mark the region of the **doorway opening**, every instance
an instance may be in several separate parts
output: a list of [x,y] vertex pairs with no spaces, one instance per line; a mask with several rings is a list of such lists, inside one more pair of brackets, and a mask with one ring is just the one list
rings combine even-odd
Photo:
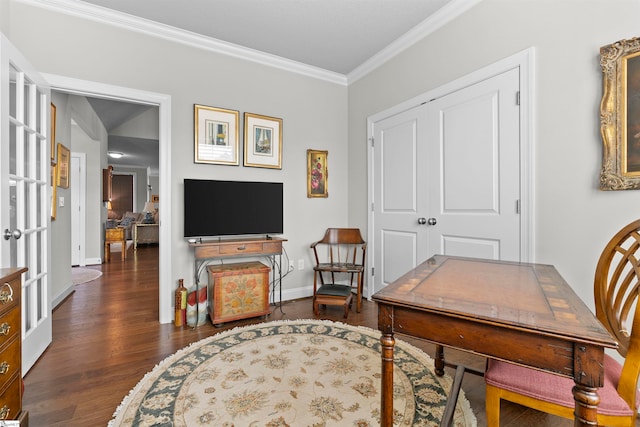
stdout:
[[172,228],[170,211],[171,201],[171,169],[170,164],[171,142],[171,97],[165,94],[150,92],[87,81],[68,78],[63,76],[44,74],[43,76],[50,85],[52,90],[75,95],[134,103],[158,107],[159,137],[158,141],[159,173],[158,186],[159,198],[167,208],[158,210],[159,222],[159,323],[169,323],[173,320],[171,306],[172,300],[172,249],[170,244],[171,228]]

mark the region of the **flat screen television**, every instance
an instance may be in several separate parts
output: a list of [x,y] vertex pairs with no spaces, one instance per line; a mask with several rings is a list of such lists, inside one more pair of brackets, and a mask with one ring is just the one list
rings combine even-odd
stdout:
[[283,233],[283,184],[274,182],[227,181],[216,180],[184,179],[184,237],[197,238],[215,236],[244,235],[275,235]]

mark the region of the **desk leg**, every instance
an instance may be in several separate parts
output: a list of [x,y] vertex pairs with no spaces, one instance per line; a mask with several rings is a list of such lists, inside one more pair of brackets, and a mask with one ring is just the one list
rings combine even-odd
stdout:
[[574,426],[576,427],[597,426],[597,407],[600,401],[600,398],[597,392],[597,388],[589,387],[576,383],[572,390],[575,402],[574,421]]
[[444,369],[445,365],[444,352],[444,347],[441,345],[436,345],[435,354],[435,358],[434,362],[435,372],[437,376],[443,376],[445,372]]
[[395,340],[392,333],[388,334],[383,334],[380,339],[382,348],[381,349],[382,370],[381,391],[381,427],[393,427],[393,382],[394,352]]

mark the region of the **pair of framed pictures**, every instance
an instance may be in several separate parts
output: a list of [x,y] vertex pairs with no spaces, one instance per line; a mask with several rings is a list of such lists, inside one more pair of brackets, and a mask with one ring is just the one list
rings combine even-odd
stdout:
[[[232,165],[239,165],[239,111],[199,105],[195,104],[194,108],[195,152],[195,163],[202,163]],[[282,119],[250,113],[244,113],[244,166],[278,169],[282,169]]]

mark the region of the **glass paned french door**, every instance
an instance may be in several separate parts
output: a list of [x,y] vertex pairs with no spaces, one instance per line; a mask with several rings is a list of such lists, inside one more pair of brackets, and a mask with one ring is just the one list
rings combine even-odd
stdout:
[[40,76],[3,35],[0,53],[0,129],[1,133],[0,164],[0,223],[3,236],[0,240],[0,259],[3,267],[28,267],[23,276],[22,302],[23,376],[51,342],[51,316],[49,282],[50,278],[50,253],[49,230],[51,210],[50,189],[51,148],[50,133],[50,91]]

